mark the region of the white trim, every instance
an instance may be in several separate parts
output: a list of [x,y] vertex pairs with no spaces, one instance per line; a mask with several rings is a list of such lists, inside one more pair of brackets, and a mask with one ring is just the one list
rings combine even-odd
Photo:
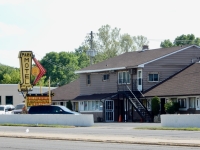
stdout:
[[91,70],[86,70],[80,71],[76,71],[74,72],[78,74],[79,73],[86,73],[99,72],[106,71],[117,70],[126,69],[126,67],[120,67],[118,68],[109,68],[105,69]]
[[[198,48],[200,48],[200,47],[195,45],[191,45],[191,46],[186,47],[182,49],[176,51],[165,55],[155,59],[139,65],[137,65],[137,68],[144,68],[144,65],[148,64],[155,61],[166,57],[179,52],[187,49],[194,46]],[[120,67],[116,68],[110,68],[104,69],[90,70],[76,71],[74,72],[78,74],[79,73],[87,73],[98,72],[115,70],[127,69],[127,67]]]
[[194,46],[198,48],[200,48],[200,47],[195,45],[191,45],[191,46],[186,47],[177,51],[170,53],[161,57],[155,59],[139,65],[136,67],[144,67],[144,65],[148,64],[155,61],[166,57],[179,52],[187,49]]

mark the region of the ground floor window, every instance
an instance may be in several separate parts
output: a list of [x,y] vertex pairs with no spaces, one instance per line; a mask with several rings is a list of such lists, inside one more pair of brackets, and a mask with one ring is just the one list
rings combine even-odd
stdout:
[[193,97],[191,98],[189,98],[189,108],[195,108],[195,98]]
[[199,108],[200,106],[200,99],[198,97],[196,100],[196,107]]
[[186,98],[178,98],[178,101],[180,105],[180,108],[186,108],[187,104],[186,103]]
[[10,105],[9,104],[13,105],[13,96],[6,96],[6,105]]
[[150,110],[151,110],[151,99],[147,99],[147,109]]
[[80,102],[80,111],[102,111],[102,106],[103,108],[102,102],[98,101],[82,101],[84,102]]

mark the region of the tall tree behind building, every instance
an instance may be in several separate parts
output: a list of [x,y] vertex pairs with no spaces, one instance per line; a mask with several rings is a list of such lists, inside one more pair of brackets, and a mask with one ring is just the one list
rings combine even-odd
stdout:
[[197,38],[193,35],[195,34],[190,34],[184,35],[184,34],[180,36],[177,36],[173,42],[172,43],[169,39],[162,41],[164,42],[161,42],[160,46],[164,48],[169,47],[177,46],[186,45],[194,44],[200,46],[200,38],[197,37]]

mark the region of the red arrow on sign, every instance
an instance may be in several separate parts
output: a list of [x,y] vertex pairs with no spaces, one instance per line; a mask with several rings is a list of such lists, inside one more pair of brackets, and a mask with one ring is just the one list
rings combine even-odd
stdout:
[[46,71],[41,64],[37,61],[35,57],[33,57],[33,59],[36,65],[39,69],[39,71],[40,71],[38,75],[35,79],[33,83],[34,86],[42,77],[46,72]]

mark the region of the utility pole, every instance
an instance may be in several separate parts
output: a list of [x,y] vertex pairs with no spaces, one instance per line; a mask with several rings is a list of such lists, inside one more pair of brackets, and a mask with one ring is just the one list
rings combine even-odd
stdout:
[[86,53],[90,58],[90,65],[94,64],[93,63],[93,58],[97,53],[93,48],[93,33],[91,30],[90,35],[90,41],[89,39],[90,43],[90,51],[89,49]]

